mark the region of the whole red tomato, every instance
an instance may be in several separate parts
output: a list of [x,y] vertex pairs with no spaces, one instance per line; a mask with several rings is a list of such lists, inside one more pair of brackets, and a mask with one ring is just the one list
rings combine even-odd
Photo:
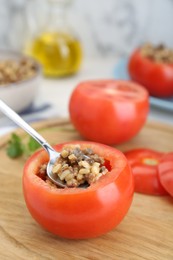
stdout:
[[137,134],[145,123],[148,113],[149,108],[148,93],[144,88],[139,85],[129,81],[107,80],[95,80],[91,81],[86,81],[79,84],[74,90],[70,98],[69,107],[70,117],[72,122],[81,135],[89,140],[107,144],[118,144],[129,140]]
[[153,150],[144,148],[140,148],[138,149],[134,149],[129,151],[125,153],[126,158],[127,158],[132,169],[132,172],[134,176],[135,186],[135,191],[141,193],[152,195],[163,195],[167,194],[159,179],[159,171],[158,169],[162,158],[164,154],[160,152]]
[[140,48],[136,50],[135,50],[133,54],[131,56],[129,60],[128,69],[130,76],[133,80],[141,84],[146,87],[151,95],[158,97],[168,97],[173,96],[173,64],[159,63],[150,59],[149,58],[142,55],[141,52]]
[[[101,144],[85,142],[73,142],[73,144],[78,143],[81,145],[81,149],[89,147],[97,154],[105,159],[109,167],[109,172],[87,188],[63,188],[52,187],[37,175],[40,166],[48,161],[48,154],[44,151],[40,151],[34,154],[27,162],[24,168],[23,183],[23,188],[26,204],[32,216],[42,227],[51,232],[62,237],[74,239],[81,239],[95,237],[106,233],[119,224],[126,214],[131,204],[134,190],[133,176],[131,170],[125,157],[121,152],[113,148]],[[64,144],[54,146],[56,150],[61,151]]]

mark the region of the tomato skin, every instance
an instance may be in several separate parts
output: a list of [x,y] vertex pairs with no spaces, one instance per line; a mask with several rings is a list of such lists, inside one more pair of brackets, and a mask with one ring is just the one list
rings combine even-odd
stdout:
[[[119,144],[129,140],[137,134],[145,123],[149,109],[148,92],[146,92],[144,88],[134,83],[128,81],[106,80],[102,80],[98,81],[88,81],[80,83],[74,90],[71,96],[69,104],[69,110],[71,121],[75,127],[83,137],[89,140],[111,145],[114,144]],[[134,100],[133,98],[125,97],[126,91],[121,90],[124,94],[111,95],[107,94],[106,91],[111,91],[112,85],[115,87],[123,87],[129,89],[134,88],[139,90],[140,99]]]
[[[39,165],[40,165],[48,160],[47,154],[43,151],[35,153],[27,162],[24,169],[23,180],[23,188],[26,204],[33,218],[45,229],[61,237],[73,239],[82,239],[100,236],[118,225],[127,213],[132,201],[134,189],[133,175],[126,159],[122,153],[113,148],[99,144],[86,142],[70,142],[70,144],[75,143],[81,144],[81,147],[90,147],[101,156],[109,160],[112,168],[110,172],[86,189],[74,188],[66,188],[64,189],[52,188],[45,182],[36,175]],[[56,150],[60,151],[64,144],[54,146]]]
[[128,69],[131,79],[141,84],[146,87],[151,95],[158,97],[168,97],[173,96],[173,64],[157,63],[153,61],[146,57],[142,56],[139,48],[133,52],[129,60]]
[[[144,194],[153,195],[167,195],[167,191],[164,188],[160,182],[158,173],[158,169],[162,156],[163,158],[163,153],[159,152],[149,149],[140,148],[138,149],[134,149],[130,151],[125,152],[125,155],[128,160],[130,165],[131,165],[135,183],[135,192],[144,193]],[[146,160],[156,162],[154,165],[148,163],[147,165]]]
[[173,196],[173,152],[169,152],[171,153],[166,154],[163,157],[158,167],[159,174],[159,178],[161,183],[167,192],[172,196]]

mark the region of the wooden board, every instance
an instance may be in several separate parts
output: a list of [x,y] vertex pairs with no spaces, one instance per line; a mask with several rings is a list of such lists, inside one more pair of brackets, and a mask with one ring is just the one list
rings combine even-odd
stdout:
[[[10,160],[6,155],[5,149],[9,136],[0,139],[0,174],[1,178],[0,187],[0,259],[4,260],[9,259],[63,259],[91,259],[95,260],[100,259],[142,260],[146,259],[153,260],[173,260],[173,199],[167,196],[163,197],[157,197],[138,194],[135,194],[132,205],[127,215],[118,227],[107,234],[95,239],[85,240],[68,240],[57,237],[43,230],[32,218],[26,208],[22,192],[22,171],[25,160],[23,159]],[[139,135],[129,142],[116,147],[123,151],[137,147],[147,147],[167,152],[173,150],[173,127],[154,123],[147,123]],[[67,120],[53,120],[39,123],[33,126],[52,144],[72,140],[81,139],[77,133]],[[21,130],[17,132],[26,139],[26,134]]]

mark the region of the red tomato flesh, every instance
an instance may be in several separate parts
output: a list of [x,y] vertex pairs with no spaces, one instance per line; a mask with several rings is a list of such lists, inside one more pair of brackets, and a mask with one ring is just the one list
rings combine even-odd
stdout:
[[165,195],[168,193],[167,192],[164,188],[160,182],[158,173],[158,169],[162,156],[163,158],[163,153],[159,152],[150,149],[146,149],[140,148],[142,149],[136,149],[126,152],[125,151],[125,155],[131,165],[135,183],[135,192],[137,192],[152,195]]
[[[64,188],[64,189],[52,187],[38,176],[37,175],[38,170],[41,165],[48,161],[48,156],[45,151],[40,151],[34,154],[27,162],[24,168],[23,181],[23,188],[26,204],[33,218],[43,227],[47,230],[61,237],[76,239],[81,239],[95,237],[102,235],[118,225],[127,213],[132,201],[134,189],[133,175],[132,174],[126,158],[121,152],[113,148],[100,144],[88,142],[78,142],[72,142],[69,144],[80,144],[82,149],[89,147],[97,154],[105,159],[110,169],[108,173],[100,178],[97,182],[92,184],[87,188]],[[61,151],[64,144],[54,146],[57,151]]]
[[127,81],[105,80],[86,81],[79,84],[74,90],[71,96],[69,104],[69,109],[71,121],[82,136],[89,140],[107,144],[118,144],[129,140],[137,134],[145,123],[148,113],[149,108],[148,93],[144,88],[137,84]]
[[162,185],[168,193],[172,196],[173,196],[173,152],[169,153],[164,156],[163,157],[158,167],[159,177],[160,181]]
[[129,60],[128,69],[130,76],[133,80],[146,87],[151,95],[158,97],[168,97],[173,96],[173,64],[159,63],[156,62],[148,58],[141,55],[140,49],[136,49],[132,54]]

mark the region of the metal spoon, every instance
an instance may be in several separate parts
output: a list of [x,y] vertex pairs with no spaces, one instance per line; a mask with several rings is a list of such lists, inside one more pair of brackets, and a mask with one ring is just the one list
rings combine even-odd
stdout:
[[61,187],[64,188],[66,187],[65,183],[59,179],[58,175],[53,174],[52,171],[53,165],[54,165],[56,160],[60,157],[60,153],[54,150],[42,136],[37,132],[28,124],[13,110],[6,104],[1,100],[0,101],[0,110],[8,117],[13,121],[19,126],[23,129],[39,143],[46,151],[49,155],[49,161],[47,165],[47,174],[49,178],[50,178],[52,182]]

